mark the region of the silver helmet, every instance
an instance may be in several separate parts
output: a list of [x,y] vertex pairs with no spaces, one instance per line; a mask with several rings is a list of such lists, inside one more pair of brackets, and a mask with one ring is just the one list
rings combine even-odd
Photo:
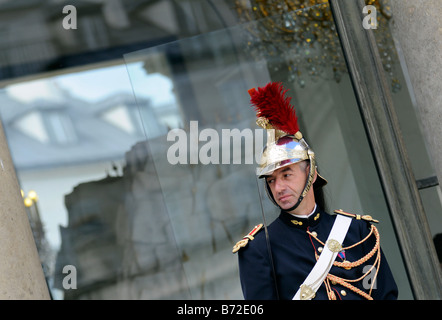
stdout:
[[[307,160],[310,162],[309,174],[303,190],[296,204],[287,211],[295,209],[306,195],[313,184],[313,188],[322,188],[327,182],[318,172],[316,182],[312,183],[317,169],[315,158],[315,154],[303,137],[299,129],[295,110],[290,103],[291,97],[285,97],[286,92],[281,83],[271,82],[264,87],[256,89],[254,88],[248,90],[251,98],[251,103],[257,112],[257,118],[256,123],[267,131],[267,143],[263,150],[258,168],[256,169],[256,173],[259,178],[263,178],[278,169],[292,164]],[[269,197],[276,206],[278,206],[274,199],[267,182],[265,182],[266,190]]]

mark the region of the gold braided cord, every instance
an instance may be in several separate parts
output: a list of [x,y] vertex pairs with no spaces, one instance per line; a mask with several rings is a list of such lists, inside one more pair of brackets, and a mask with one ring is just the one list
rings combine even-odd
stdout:
[[336,300],[336,296],[332,289],[330,285],[330,282],[328,278],[325,279],[325,284],[327,295],[329,300]]
[[[367,240],[374,232],[376,238],[376,242],[373,248],[368,254],[358,260],[353,262],[349,262],[347,261],[341,262],[335,261],[332,265],[344,268],[353,268],[359,266],[364,263],[372,257],[378,250],[380,246],[380,238],[379,233],[377,229],[374,225],[371,225],[371,229],[369,234],[362,240],[350,246],[343,248],[343,250],[347,250],[356,246]],[[314,235],[308,231],[307,232],[313,237],[324,246],[324,243],[321,241]],[[318,260],[319,256],[315,249],[315,256]]]
[[[325,285],[329,300],[336,300],[336,296],[331,287],[330,281],[341,285],[369,300],[374,300],[371,296],[373,287],[379,271],[381,257],[380,244],[380,236],[377,228],[373,225],[371,225],[370,233],[362,240],[354,244],[343,249],[343,250],[352,248],[364,242],[373,234],[376,239],[376,243],[371,251],[359,260],[352,262],[345,261],[343,262],[334,261],[333,265],[338,267],[350,269],[362,265],[376,254],[376,258],[373,264],[367,272],[366,272],[360,277],[356,279],[345,279],[329,273],[326,278]],[[374,268],[376,271],[373,278],[369,292],[369,294],[351,284],[362,280],[373,271]],[[315,235],[307,231],[307,233],[316,239],[320,244],[325,245]],[[315,256],[317,260],[319,256],[315,248]]]
[[[342,278],[332,274],[328,274],[326,280],[326,288],[329,300],[336,300],[335,294],[332,291],[329,282],[330,281],[337,283],[347,288],[360,295],[368,300],[374,300],[371,296],[373,287],[375,283],[377,276],[380,264],[380,251],[379,251],[375,262],[367,272],[363,274],[360,278],[351,280]],[[370,288],[369,293],[367,293],[360,289],[352,285],[350,282],[356,282],[360,281],[368,275],[374,269],[372,268],[376,268],[376,272],[372,280],[372,283]],[[374,267],[377,265],[377,268]]]
[[[347,282],[356,282],[360,281],[368,275],[373,269],[378,264],[380,264],[380,251],[378,251],[378,254],[374,263],[369,270],[360,277],[361,278],[355,279],[346,279],[340,278],[343,280]],[[377,277],[377,273],[376,271],[376,275]]]
[[340,284],[345,287],[362,296],[368,300],[372,300],[374,299],[370,295],[358,288],[344,281],[340,278],[330,274],[327,276],[327,280],[335,281],[335,282]]
[[[344,250],[350,249],[366,241],[372,234],[374,230],[375,229],[376,229],[374,225],[371,225],[371,228],[369,233],[365,238],[358,242],[350,246],[342,248]],[[309,231],[306,232],[310,235],[321,244],[324,246],[326,244],[320,240],[314,234]]]
[[[377,276],[380,264],[380,259],[381,255],[379,250],[378,256],[374,264],[363,276],[358,279],[353,280],[345,279],[338,277],[334,275],[330,274],[327,275],[327,281],[329,280],[333,282],[337,283],[345,287],[362,296],[368,300],[374,300],[371,296],[373,287],[375,283]],[[349,283],[350,282],[356,282],[361,280],[367,276],[372,270],[377,263],[378,267],[376,268],[376,272],[372,280],[371,288],[370,289],[368,294],[362,290],[356,287]],[[326,286],[327,292],[330,300],[334,300],[337,298],[330,299],[330,295],[333,298],[334,294],[332,291],[333,295],[332,295],[327,291],[329,290],[331,291],[330,285]]]
[[[353,268],[361,265],[371,258],[376,252],[379,252],[380,244],[380,238],[379,233],[377,229],[374,225],[371,225],[371,229],[374,233],[376,238],[376,242],[373,248],[368,254],[356,261],[352,262],[339,262],[335,261],[334,264],[336,266],[346,268]],[[371,231],[370,234],[371,236]]]
[[[343,250],[350,249],[357,246],[358,245],[364,242],[371,236],[373,232],[377,232],[377,231],[376,227],[373,225],[371,225],[371,228],[369,233],[365,238],[358,242],[350,246],[343,248]],[[374,231],[375,229],[376,231]]]

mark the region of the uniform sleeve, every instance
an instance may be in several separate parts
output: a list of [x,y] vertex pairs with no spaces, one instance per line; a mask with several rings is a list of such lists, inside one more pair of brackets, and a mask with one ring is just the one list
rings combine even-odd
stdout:
[[240,280],[244,298],[247,300],[274,300],[278,298],[277,295],[276,286],[273,275],[271,262],[265,241],[256,241],[259,239],[256,239],[238,252],[239,272]]

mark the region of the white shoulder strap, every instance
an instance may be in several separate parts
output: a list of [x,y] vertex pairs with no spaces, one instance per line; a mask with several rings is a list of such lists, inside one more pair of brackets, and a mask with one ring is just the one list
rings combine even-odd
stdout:
[[335,260],[337,255],[342,249],[342,245],[352,220],[352,218],[341,215],[337,215],[336,219],[323,249],[317,262],[295,295],[292,300],[310,300],[314,298],[317,291],[325,279]]

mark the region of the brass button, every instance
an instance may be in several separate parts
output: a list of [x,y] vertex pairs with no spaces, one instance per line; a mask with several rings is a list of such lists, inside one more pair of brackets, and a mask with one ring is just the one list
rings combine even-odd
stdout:
[[318,247],[318,252],[321,253],[323,249],[323,247]]
[[311,235],[314,237],[317,237],[317,232],[313,231],[312,233],[311,231]]
[[346,296],[347,294],[345,290],[341,290],[341,292],[340,292],[342,296]]

